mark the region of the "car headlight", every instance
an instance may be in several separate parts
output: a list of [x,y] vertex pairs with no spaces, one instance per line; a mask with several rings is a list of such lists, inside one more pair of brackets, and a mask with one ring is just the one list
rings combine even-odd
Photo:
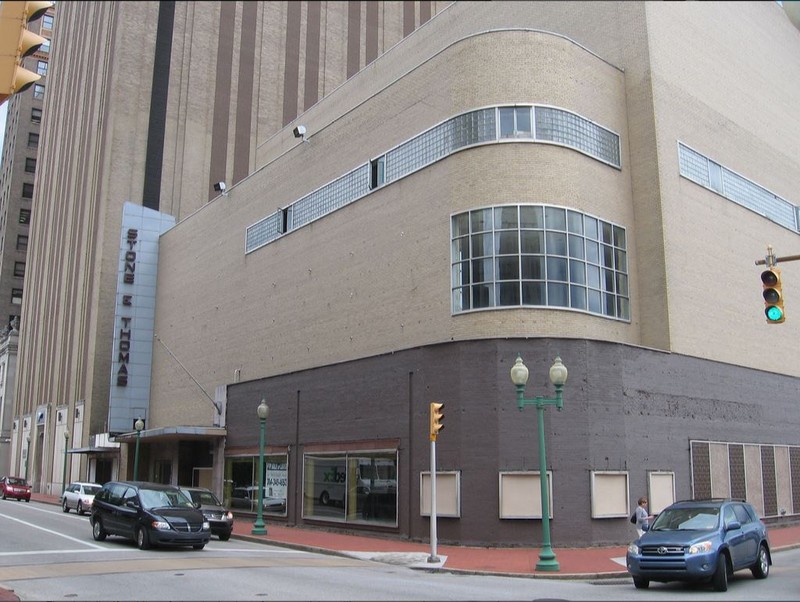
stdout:
[[232,512],[228,511],[224,516],[225,519],[228,520],[232,521],[234,518],[234,516]]
[[210,530],[210,524],[208,520],[205,520],[202,527],[204,531]]
[[711,541],[704,541],[691,545],[688,550],[688,554],[692,555],[695,554],[708,553],[713,551],[713,545]]
[[160,530],[170,530],[170,526],[169,523],[165,521],[154,520],[151,522],[151,526],[153,529]]
[[629,554],[634,555],[639,555],[640,553],[640,549],[638,545],[634,543],[632,543],[628,546],[627,550]]

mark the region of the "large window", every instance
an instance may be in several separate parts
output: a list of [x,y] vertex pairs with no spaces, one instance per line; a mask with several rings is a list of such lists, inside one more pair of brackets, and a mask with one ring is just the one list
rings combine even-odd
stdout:
[[452,301],[454,313],[483,308],[518,306],[565,307],[625,320],[630,318],[625,229],[609,222],[566,208],[547,205],[512,205],[482,208],[452,216]]
[[[225,475],[225,482],[223,494],[224,502],[231,509],[238,512],[257,512],[258,504],[258,476],[259,456],[244,456],[226,458]],[[264,462],[263,512],[270,514],[285,516],[287,511],[288,467],[288,459],[286,454],[266,454]]]
[[337,454],[305,454],[304,459],[303,496],[303,517],[341,522],[366,522],[392,526],[397,526],[397,455],[395,451],[381,452],[344,452]]

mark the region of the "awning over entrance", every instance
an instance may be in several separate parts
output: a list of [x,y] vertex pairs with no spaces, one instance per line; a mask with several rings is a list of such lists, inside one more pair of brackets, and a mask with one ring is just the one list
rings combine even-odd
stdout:
[[90,446],[78,448],[68,449],[66,453],[69,454],[100,454],[119,453],[119,447],[93,447]]
[[[182,439],[191,439],[195,438],[200,439],[225,437],[228,429],[221,427],[183,426],[172,426],[153,429],[142,430],[139,434],[141,440],[147,439],[151,442],[159,440]],[[115,436],[114,441],[121,443],[132,443],[136,441],[137,435],[136,431],[122,433]]]

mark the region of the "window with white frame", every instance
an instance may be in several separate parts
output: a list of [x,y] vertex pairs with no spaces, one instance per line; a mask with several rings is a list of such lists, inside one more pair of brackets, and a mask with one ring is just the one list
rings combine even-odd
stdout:
[[567,208],[548,205],[505,205],[477,209],[452,216],[451,244],[452,254],[452,309],[454,313],[487,308],[530,306],[564,307],[624,320],[630,320],[630,310],[625,229],[610,222]]

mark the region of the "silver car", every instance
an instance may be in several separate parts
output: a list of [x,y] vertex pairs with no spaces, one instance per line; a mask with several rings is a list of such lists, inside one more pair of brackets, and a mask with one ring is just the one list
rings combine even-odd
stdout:
[[92,506],[95,494],[100,490],[101,486],[97,483],[81,482],[75,482],[67,486],[61,497],[61,504],[63,512],[67,513],[71,509],[75,509],[78,514],[82,515],[91,511]]

